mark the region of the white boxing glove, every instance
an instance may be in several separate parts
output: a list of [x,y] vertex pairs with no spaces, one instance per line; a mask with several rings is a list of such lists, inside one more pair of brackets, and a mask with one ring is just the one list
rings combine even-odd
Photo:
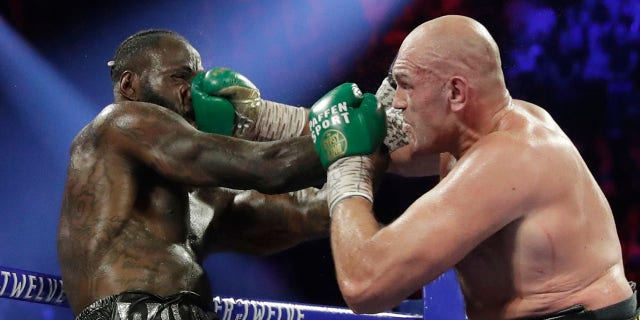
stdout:
[[393,151],[409,143],[408,135],[403,129],[405,123],[403,119],[402,110],[393,108],[392,104],[396,89],[392,84],[389,77],[385,77],[383,80],[376,93],[376,97],[385,109],[386,115],[387,132],[384,141],[383,140],[384,145],[388,147],[389,151]]

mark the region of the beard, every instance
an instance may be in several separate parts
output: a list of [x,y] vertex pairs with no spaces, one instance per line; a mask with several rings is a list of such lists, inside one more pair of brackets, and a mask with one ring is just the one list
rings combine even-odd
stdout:
[[176,113],[182,117],[193,126],[197,127],[194,116],[193,111],[185,111],[185,106],[181,105],[170,100],[158,94],[158,92],[153,90],[150,85],[146,84],[141,87],[141,101],[155,104],[170,110]]
[[156,104],[171,110],[178,112],[177,106],[171,102],[167,99],[161,96],[156,92],[151,89],[147,84],[142,87],[142,94],[141,101]]

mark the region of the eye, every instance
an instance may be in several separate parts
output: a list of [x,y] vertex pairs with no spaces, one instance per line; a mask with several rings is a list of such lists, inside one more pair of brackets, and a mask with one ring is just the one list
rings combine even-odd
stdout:
[[396,81],[391,74],[389,74],[388,79],[389,83],[393,89],[397,89],[398,84],[397,83]]
[[194,78],[188,73],[180,72],[182,73],[176,73],[172,75],[171,74],[171,79],[176,82],[182,83],[183,82],[189,82]]
[[185,81],[189,81],[195,76],[195,72],[193,72],[190,68],[186,68],[182,67],[184,68],[177,68],[173,70],[172,69],[171,78],[173,79]]
[[396,90],[398,87],[404,89],[409,89],[410,87],[410,86],[406,81],[400,80],[396,80]]
[[408,78],[403,74],[396,74],[396,76],[391,78],[393,81],[392,86],[397,89],[400,88],[405,89],[405,90],[410,88],[410,85],[408,81],[407,82]]

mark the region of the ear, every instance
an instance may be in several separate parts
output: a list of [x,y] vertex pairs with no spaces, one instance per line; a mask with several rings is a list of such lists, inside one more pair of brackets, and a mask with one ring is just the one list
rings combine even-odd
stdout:
[[463,109],[466,103],[467,98],[468,94],[468,87],[466,79],[458,76],[453,76],[449,81],[449,99],[451,106],[452,111],[457,112]]
[[119,93],[123,96],[132,101],[137,101],[137,94],[139,86],[139,78],[136,74],[129,70],[125,70],[122,74],[120,78],[119,85]]

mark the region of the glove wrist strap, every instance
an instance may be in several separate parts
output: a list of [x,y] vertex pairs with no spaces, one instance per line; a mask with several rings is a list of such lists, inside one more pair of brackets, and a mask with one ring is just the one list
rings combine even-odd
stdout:
[[307,115],[304,108],[300,107],[296,107],[266,100],[261,100],[261,104],[260,108],[261,112],[256,122],[255,134],[256,134],[255,140],[260,141],[269,141],[278,140],[300,136],[307,122]]
[[327,199],[331,216],[334,207],[339,201],[352,196],[361,196],[373,203],[373,191],[372,182],[373,162],[371,158],[367,156],[352,156],[350,157],[342,158],[336,161],[329,166],[327,174],[327,187],[328,192]]

